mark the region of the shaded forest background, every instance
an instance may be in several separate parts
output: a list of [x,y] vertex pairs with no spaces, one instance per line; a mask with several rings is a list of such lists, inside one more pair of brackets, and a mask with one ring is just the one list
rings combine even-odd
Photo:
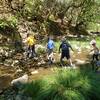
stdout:
[[[49,34],[59,35],[66,34],[71,34],[79,36],[82,34],[87,35],[88,33],[88,31],[86,30],[99,31],[100,21],[100,1],[98,0],[48,0],[50,1],[46,0],[1,0],[0,3],[0,33],[5,35],[8,36],[13,37],[13,40],[21,36],[24,37],[23,35],[26,33],[34,33],[38,34],[39,37],[43,36],[43,37]],[[17,35],[16,37],[16,33],[20,33],[21,34],[17,34],[18,36]]]

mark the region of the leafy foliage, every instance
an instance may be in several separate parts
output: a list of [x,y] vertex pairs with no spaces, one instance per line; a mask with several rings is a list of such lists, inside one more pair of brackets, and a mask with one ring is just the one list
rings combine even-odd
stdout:
[[12,16],[7,19],[3,18],[4,19],[0,19],[0,27],[2,28],[11,27],[15,28],[17,26],[18,22],[19,21],[15,18],[17,17]]
[[[36,21],[36,23],[38,27],[38,32],[45,33],[49,34],[47,33],[59,34],[64,33],[67,31],[65,30],[70,30],[70,27],[75,27],[74,30],[78,33],[80,34],[81,32],[79,31],[83,30],[82,34],[86,32],[87,33],[85,30],[88,25],[89,22],[98,23],[99,23],[100,9],[100,4],[99,0],[48,0],[50,1],[46,0],[7,0],[6,4],[9,13],[9,10],[11,10],[12,15],[16,16],[18,17],[16,18],[21,20],[21,18],[30,21]],[[1,27],[8,25],[8,22],[13,28],[16,25],[11,21],[15,21],[12,17],[10,22],[10,24],[9,21],[5,22],[4,20],[2,24],[1,22]],[[2,4],[4,4],[3,2]],[[64,23],[64,27],[63,25]]]

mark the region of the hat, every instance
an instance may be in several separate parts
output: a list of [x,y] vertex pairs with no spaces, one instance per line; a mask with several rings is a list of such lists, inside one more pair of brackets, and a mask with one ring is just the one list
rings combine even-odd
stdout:
[[96,44],[96,41],[94,40],[93,39],[90,43],[90,45]]

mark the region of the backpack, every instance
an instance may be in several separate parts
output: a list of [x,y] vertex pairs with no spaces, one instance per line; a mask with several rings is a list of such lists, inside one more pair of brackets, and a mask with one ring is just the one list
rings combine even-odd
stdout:
[[62,50],[68,50],[69,48],[68,44],[66,43],[62,43]]

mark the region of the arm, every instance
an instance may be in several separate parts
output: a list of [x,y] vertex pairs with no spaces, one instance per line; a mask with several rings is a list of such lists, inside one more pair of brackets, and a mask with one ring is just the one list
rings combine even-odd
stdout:
[[72,51],[74,51],[71,45],[70,47]]
[[95,50],[94,46],[90,51],[91,52]]
[[55,45],[53,40],[53,48],[55,48]]
[[72,51],[74,51],[71,45],[68,43],[68,44]]
[[97,47],[98,52],[99,52],[99,48]]
[[95,49],[91,49],[90,52],[91,52]]

